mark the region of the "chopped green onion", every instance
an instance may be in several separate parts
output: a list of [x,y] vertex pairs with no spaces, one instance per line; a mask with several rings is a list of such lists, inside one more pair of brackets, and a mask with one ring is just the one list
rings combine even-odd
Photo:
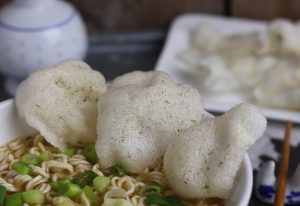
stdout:
[[71,184],[65,184],[60,187],[57,192],[58,196],[59,195],[65,196],[71,198],[75,198],[79,196],[82,192],[81,188],[76,184],[75,184],[69,183]]
[[25,203],[32,205],[40,205],[44,203],[45,199],[44,194],[39,190],[31,190],[29,191],[23,192],[22,194],[22,198]]
[[76,150],[75,148],[65,148],[63,152],[65,154],[68,156],[73,156],[75,154]]
[[164,197],[158,194],[153,194],[155,193],[151,194],[150,194],[146,196],[146,202],[150,205],[168,206],[169,206],[168,202],[166,201]]
[[115,165],[111,167],[113,173],[118,176],[123,177],[121,176],[129,175],[129,172],[125,170],[122,166],[118,165]]
[[38,156],[34,154],[26,153],[28,154],[23,155],[21,158],[21,163],[25,164],[26,165],[39,165],[41,163],[42,159]]
[[52,153],[50,151],[46,150],[41,153],[40,157],[42,160],[43,161],[47,161],[51,159],[52,157]]
[[85,146],[82,152],[82,153],[86,158],[88,161],[94,164],[96,164],[98,161],[97,155],[96,153],[95,146],[94,144],[90,144],[86,146]]
[[4,188],[4,186],[0,185],[0,206],[2,206],[4,202],[4,198],[5,200],[7,190],[5,186]]
[[61,179],[63,180],[59,180],[51,183],[51,186],[56,190],[57,190],[62,186],[65,184],[69,184],[72,182],[68,179]]
[[172,195],[174,196],[166,196],[164,197],[167,201],[169,204],[169,205],[174,206],[183,206],[185,205],[181,202],[180,198],[177,198],[179,197]]
[[5,200],[4,201],[4,206],[23,206],[22,194],[20,193],[16,193],[11,195],[6,196]]
[[18,173],[23,175],[27,175],[30,174],[31,170],[28,166],[24,164],[19,161],[17,161],[12,164],[12,168]]
[[151,205],[166,206],[184,206],[184,205],[180,200],[178,197],[174,196],[162,196],[156,193],[153,193],[146,196],[146,200],[147,204]]
[[91,171],[87,171],[82,173],[81,173],[77,175],[73,178],[71,182],[78,185],[82,188],[85,186],[92,186],[93,184],[93,179],[97,177],[98,176],[95,172]]
[[91,203],[96,204],[100,203],[100,197],[95,194],[94,193],[91,187],[87,186],[86,185],[83,189],[83,191],[86,196],[91,202]]
[[153,193],[162,194],[162,193],[164,190],[164,189],[160,184],[154,183],[148,183],[150,184],[146,184],[140,191],[139,194],[143,196],[145,196]]
[[100,176],[96,177],[93,181],[93,186],[95,189],[96,190],[100,192],[102,192],[106,191],[110,184],[110,178],[103,176]]

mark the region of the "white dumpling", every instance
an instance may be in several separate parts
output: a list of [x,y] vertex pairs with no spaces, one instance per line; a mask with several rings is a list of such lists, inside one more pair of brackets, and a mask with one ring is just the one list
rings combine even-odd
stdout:
[[278,65],[267,73],[263,82],[256,87],[254,91],[254,97],[257,103],[264,106],[268,106],[280,108],[291,109],[300,109],[300,69],[291,68],[286,65]]
[[201,62],[199,59],[199,69],[204,70],[206,70],[206,75],[205,73],[201,74],[205,76],[205,77],[202,83],[203,83],[205,88],[209,91],[211,91],[215,93],[219,93],[230,92],[234,90],[236,90],[239,85],[238,79],[232,71],[230,71],[223,59],[218,56],[217,56],[212,55],[202,59],[201,58]]
[[199,123],[187,129],[183,132],[177,135],[169,145],[166,152],[163,166],[169,185],[173,188],[175,192],[183,197],[192,198],[200,198],[211,197],[228,198],[230,191],[233,186],[236,175],[247,150],[263,133],[266,127],[266,119],[256,108],[247,104],[240,104],[221,116],[214,118],[206,118]]
[[268,30],[269,38],[272,39],[268,41],[272,42],[273,45],[279,49],[284,52],[292,53],[298,56],[300,56],[300,27],[287,20],[277,20],[275,21],[274,21],[269,25]]
[[101,73],[93,70],[86,64],[80,61],[66,61],[51,68],[42,70],[31,74],[26,80],[21,83],[16,92],[16,104],[18,111],[20,117],[24,119],[32,127],[38,130],[45,138],[51,144],[61,149],[68,146],[77,146],[89,143],[94,143],[96,139],[97,102],[99,97],[106,89],[106,85],[105,80]]
[[228,60],[235,58],[238,58],[247,56],[255,54],[260,42],[259,41],[259,34],[255,32],[250,32],[252,33],[235,34],[229,35],[221,42],[219,46],[219,50],[217,52],[219,55]]
[[106,168],[116,164],[120,164],[131,172],[141,172],[147,167],[153,166],[156,162],[160,160],[165,152],[166,148],[173,137],[184,129],[189,127],[201,121],[203,114],[203,107],[200,95],[198,91],[187,85],[180,85],[175,82],[165,73],[157,71],[145,72],[136,71],[117,78],[113,81],[111,86],[99,101],[98,108],[99,113],[97,127],[98,136],[96,143],[96,150],[101,168]]
[[193,47],[198,49],[204,52],[212,52],[218,49],[225,37],[223,33],[218,30],[214,27],[210,25],[206,24],[200,24],[191,34],[191,44]]

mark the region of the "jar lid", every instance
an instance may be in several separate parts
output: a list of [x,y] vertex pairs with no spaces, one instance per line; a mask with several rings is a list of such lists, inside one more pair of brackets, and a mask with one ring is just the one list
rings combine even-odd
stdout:
[[63,26],[67,24],[71,21],[76,17],[77,13],[74,7],[70,4],[64,1],[58,0],[15,0],[3,7],[0,11],[0,28],[14,31],[19,32],[39,32],[52,29],[58,28]]

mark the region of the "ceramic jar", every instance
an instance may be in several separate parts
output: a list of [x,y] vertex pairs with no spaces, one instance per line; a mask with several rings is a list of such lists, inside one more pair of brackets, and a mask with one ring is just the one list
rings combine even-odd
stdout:
[[31,72],[52,66],[66,59],[83,59],[86,54],[88,44],[86,30],[79,14],[71,4],[61,0],[14,0],[3,7],[0,11],[0,72],[6,77],[5,86],[8,92],[13,95],[19,82],[28,76]]

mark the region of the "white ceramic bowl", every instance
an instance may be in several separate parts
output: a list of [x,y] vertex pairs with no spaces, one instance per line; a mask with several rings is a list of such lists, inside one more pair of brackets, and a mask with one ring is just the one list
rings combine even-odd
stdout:
[[[15,139],[23,137],[27,135],[34,134],[36,131],[28,126],[26,123],[18,118],[17,111],[13,100],[11,99],[0,103],[0,145],[3,145]],[[239,171],[236,178],[236,183],[231,193],[231,197],[229,199],[226,203],[227,206],[247,206],[251,195],[253,182],[252,169],[250,161],[248,155],[246,155]]]

